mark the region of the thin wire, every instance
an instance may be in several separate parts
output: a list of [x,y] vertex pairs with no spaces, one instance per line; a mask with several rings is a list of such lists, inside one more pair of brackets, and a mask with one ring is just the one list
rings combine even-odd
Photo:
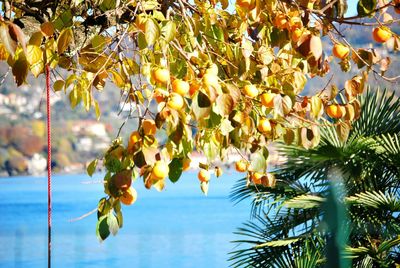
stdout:
[[51,179],[51,118],[50,95],[50,68],[47,63],[45,71],[46,79],[46,85],[47,103],[46,108],[47,106],[47,161],[48,193],[48,268],[52,267],[51,266],[51,236],[52,214],[52,202]]

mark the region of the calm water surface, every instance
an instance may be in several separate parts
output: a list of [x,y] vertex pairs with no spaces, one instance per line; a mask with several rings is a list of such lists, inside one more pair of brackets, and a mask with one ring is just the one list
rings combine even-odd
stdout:
[[[132,207],[124,207],[124,226],[115,237],[110,237],[100,244],[95,236],[96,215],[94,214],[80,221],[70,222],[71,219],[81,216],[95,208],[99,199],[103,196],[102,185],[96,182],[101,179],[101,174],[90,178],[85,175],[75,175],[55,176],[53,180],[53,267],[158,267],[228,267],[227,254],[235,245],[229,242],[239,237],[231,233],[243,222],[249,219],[249,207],[244,203],[235,206],[228,198],[232,185],[242,176],[236,173],[226,174],[220,179],[212,179],[207,198],[201,193],[196,174],[188,172],[174,185],[168,184],[166,190],[161,193],[144,189],[140,180],[133,184],[138,189],[139,199]],[[20,177],[16,178],[0,178],[0,267],[47,267],[47,186],[45,178],[29,177]]]

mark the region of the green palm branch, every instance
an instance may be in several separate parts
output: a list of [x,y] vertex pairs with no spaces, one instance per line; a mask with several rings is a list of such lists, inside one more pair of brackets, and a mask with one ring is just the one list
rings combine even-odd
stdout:
[[294,146],[279,144],[278,152],[287,158],[287,162],[273,172],[278,180],[274,188],[246,185],[246,179],[240,180],[233,188],[231,198],[236,202],[251,199],[251,219],[238,230],[237,235],[244,238],[234,241],[240,248],[233,252],[230,259],[233,267],[332,267],[347,266],[342,260],[349,260],[353,267],[391,267],[400,263],[399,229],[400,225],[400,186],[400,100],[394,93],[387,90],[368,90],[360,99],[363,109],[359,119],[354,123],[347,141],[341,141],[333,127],[326,127],[321,132],[321,141],[318,147],[308,150]]

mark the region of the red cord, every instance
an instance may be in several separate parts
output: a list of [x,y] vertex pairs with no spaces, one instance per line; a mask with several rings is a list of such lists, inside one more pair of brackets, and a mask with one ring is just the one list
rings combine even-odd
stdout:
[[47,106],[46,104],[47,110],[47,165],[48,187],[48,268],[52,267],[51,266],[51,233],[52,213],[52,209],[51,178],[51,118],[50,95],[50,68],[48,64],[45,67],[46,82],[47,102]]

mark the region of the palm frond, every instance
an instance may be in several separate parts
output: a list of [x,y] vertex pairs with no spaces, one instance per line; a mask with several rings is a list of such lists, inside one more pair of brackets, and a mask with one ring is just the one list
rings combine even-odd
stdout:
[[[237,203],[250,198],[253,218],[235,232],[244,239],[234,241],[242,248],[232,253],[231,262],[233,267],[320,267],[325,264],[333,264],[342,254],[341,249],[349,237],[346,257],[351,259],[353,267],[390,267],[395,259],[400,256],[400,247],[397,235],[400,231],[399,213],[400,209],[400,100],[394,93],[387,90],[368,90],[360,99],[362,109],[360,118],[354,123],[347,141],[341,141],[334,127],[322,127],[321,132],[321,141],[318,147],[308,150],[292,145],[277,144],[278,153],[286,157],[286,162],[273,171],[277,179],[276,188],[248,185],[246,179],[239,181],[232,190],[231,199]],[[337,191],[333,200],[329,195],[334,183],[339,183],[343,189]],[[341,214],[347,214],[346,226],[338,217],[332,217]],[[340,245],[334,253],[331,246],[340,240]],[[347,213],[338,213],[339,208]],[[377,254],[379,247],[382,252]]]
[[397,212],[400,211],[400,200],[395,197],[395,196],[388,194],[383,194],[385,193],[378,191],[380,192],[371,191],[373,192],[367,192],[359,193],[354,196],[348,197],[346,199],[349,203],[356,204],[366,207],[383,210],[388,210],[393,212]]
[[283,201],[283,206],[285,206],[289,208],[300,209],[307,209],[319,207],[326,201],[326,199],[322,197],[314,195],[308,194],[304,195],[297,196],[284,202]]
[[388,133],[400,133],[400,99],[396,96],[394,91],[390,93],[387,89],[381,90],[368,88],[366,94],[360,97],[360,99],[362,110],[360,117],[353,125],[352,135],[357,137],[362,136],[366,137],[375,136]]

